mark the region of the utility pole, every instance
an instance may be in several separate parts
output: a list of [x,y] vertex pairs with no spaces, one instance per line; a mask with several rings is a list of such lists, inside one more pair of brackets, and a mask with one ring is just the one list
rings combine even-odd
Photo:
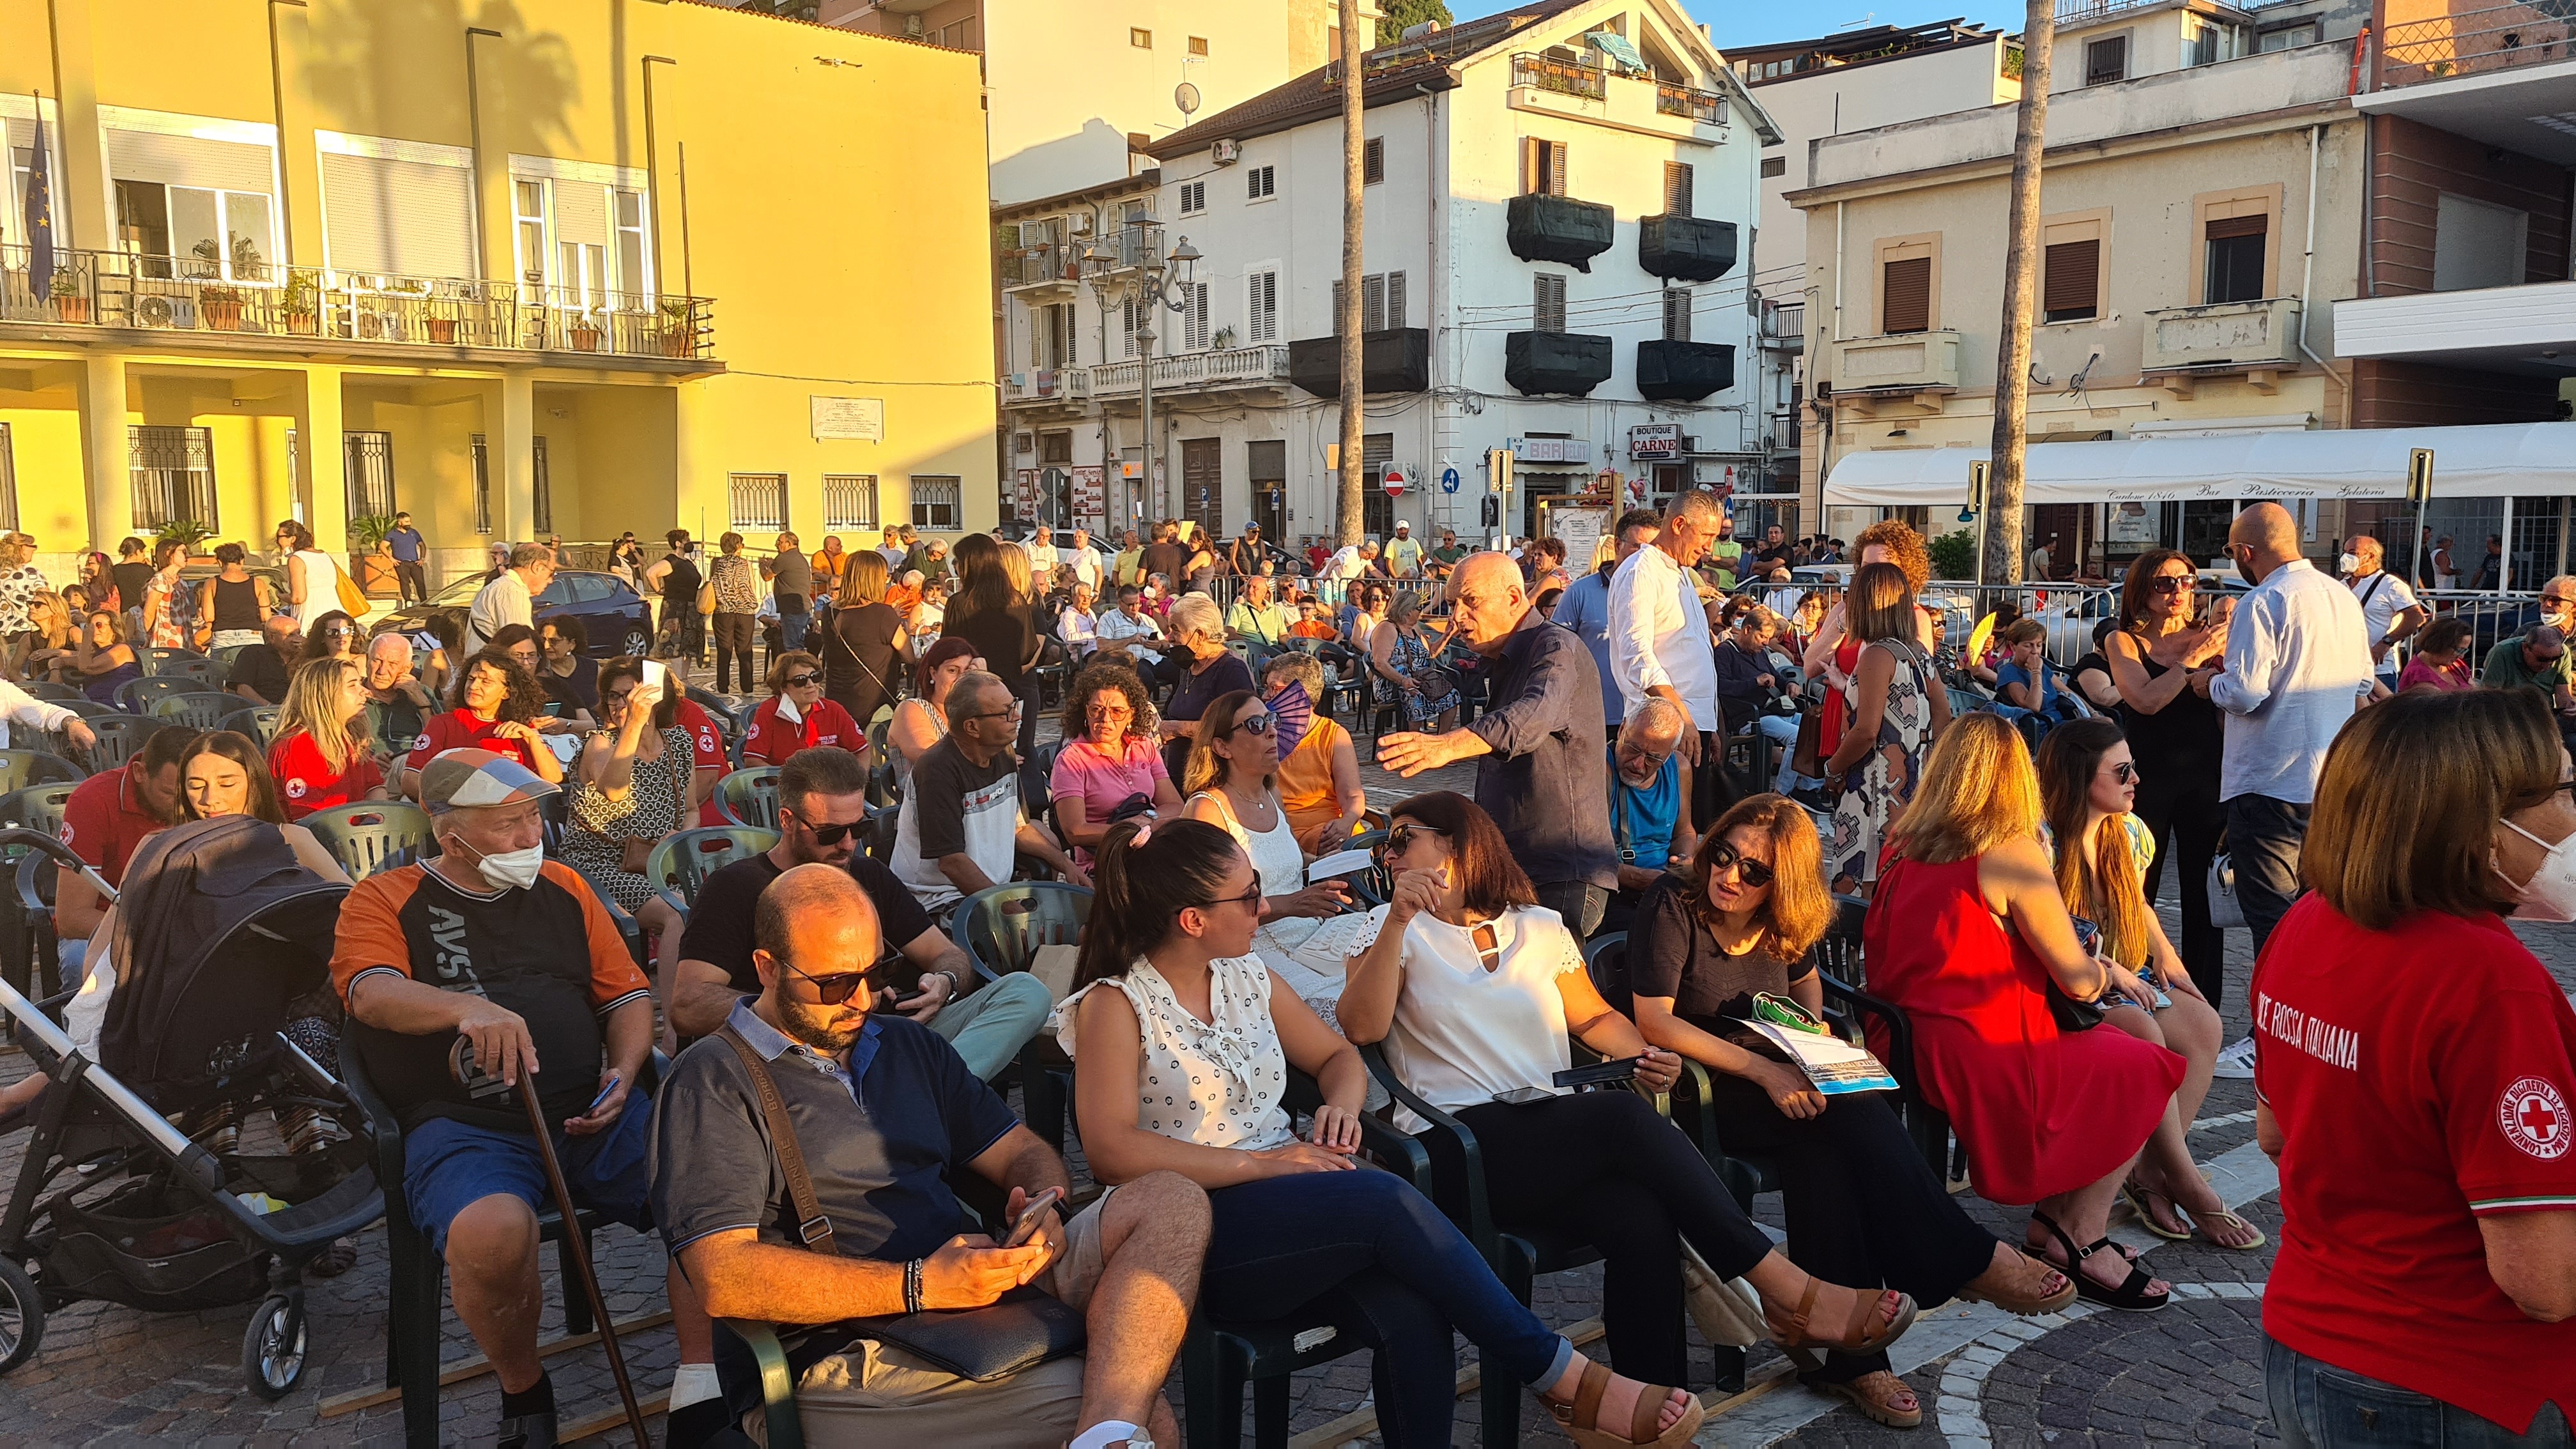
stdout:
[[1358,0],[1339,0],[1340,55],[1343,110],[1344,169],[1342,279],[1336,325],[1340,349],[1340,433],[1334,539],[1337,549],[1361,543],[1364,527],[1362,332],[1364,110],[1361,59],[1364,49]]
[[2028,0],[2023,38],[2022,94],[2018,106],[2010,195],[2007,266],[1998,350],[1989,491],[1983,513],[1982,583],[2010,585],[2023,582],[2023,514],[2029,374],[2041,259],[2040,234],[2042,166],[2055,0]]

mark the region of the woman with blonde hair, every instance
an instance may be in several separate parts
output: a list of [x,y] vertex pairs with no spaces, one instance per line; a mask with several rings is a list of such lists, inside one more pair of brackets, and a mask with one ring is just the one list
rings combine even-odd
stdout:
[[[1446,643],[1445,633],[1426,639],[1421,620],[1423,599],[1415,593],[1398,593],[1393,597],[1383,620],[1376,626],[1368,642],[1370,668],[1386,686],[1396,690],[1412,730],[1445,734],[1455,721],[1461,697],[1454,672],[1433,670]],[[1437,681],[1427,688],[1425,678]]]
[[13,531],[0,531],[0,648],[5,648],[11,676],[16,678],[34,626],[29,616],[33,601],[50,590],[47,578],[33,563],[33,551],[24,535]]
[[1225,829],[1244,850],[1259,876],[1264,897],[1253,946],[1263,962],[1328,1023],[1344,982],[1341,955],[1328,951],[1320,961],[1302,961],[1298,955],[1326,919],[1341,914],[1347,903],[1347,888],[1338,880],[1306,884],[1304,854],[1273,786],[1277,764],[1277,717],[1251,692],[1233,692],[1214,700],[1198,723],[1185,766],[1183,815]]
[[[2028,751],[2010,723],[1989,712],[1962,717],[1933,747],[1919,790],[1893,826],[1891,850],[1863,928],[1868,990],[1906,1011],[1913,1029],[1913,1071],[1926,1104],[1948,1115],[1967,1151],[1972,1183],[1989,1202],[2035,1206],[2025,1235],[2030,1247],[2072,1276],[2086,1301],[2135,1312],[2162,1308],[2170,1290],[2116,1250],[2108,1235],[2108,1209],[2186,1071],[2179,1055],[2121,1032],[2082,1029],[2080,1008],[2096,1007],[2113,993],[2142,1000],[2147,990],[2129,969],[2089,954],[2078,937],[2038,834],[2043,803]],[[1870,1023],[1872,1046],[1883,1056],[1894,1049],[1881,1024]],[[2052,999],[2065,998],[2066,1025]]]
[[826,679],[826,697],[864,731],[878,710],[895,699],[893,685],[898,665],[912,662],[912,645],[903,613],[887,601],[889,568],[880,552],[865,549],[845,556],[841,586],[827,620],[822,624],[819,651]]
[[[1648,890],[1631,929],[1624,965],[1638,1028],[1647,1042],[1709,1067],[1710,1109],[1728,1153],[1767,1156],[1779,1167],[1791,1249],[1800,1265],[1834,1282],[1895,1287],[1928,1304],[1959,1297],[1991,1301],[2024,1314],[2054,1312],[2075,1298],[2074,1284],[1975,1225],[1923,1160],[1883,1096],[1867,1093],[1825,1097],[1777,1048],[1747,1026],[1760,995],[1786,999],[1819,1018],[1825,1002],[1813,950],[1831,923],[1835,906],[1824,888],[1818,835],[1804,810],[1781,795],[1763,794],[1736,803],[1704,837],[1686,875],[1668,874]],[[1851,1401],[1869,1418],[1893,1428],[1919,1425],[1922,1407],[1882,1353],[1836,1353],[1807,1366],[1809,1385]]]
[[315,810],[389,797],[368,731],[365,668],[361,662],[339,655],[301,661],[292,673],[267,760],[287,819],[299,819]]
[[1914,629],[1918,617],[1908,580],[1895,563],[1869,563],[1857,570],[1844,602],[1850,635],[1861,644],[1860,655],[1838,698],[1828,696],[1828,713],[1841,704],[1848,722],[1839,743],[1822,765],[1828,798],[1834,798],[1834,830],[1825,865],[1837,891],[1866,893],[1877,878],[1889,824],[1913,797],[1931,741],[1951,723],[1948,695]]
[[2104,1021],[2133,1036],[2174,1050],[2188,1063],[2185,1078],[2123,1192],[2149,1231],[2172,1242],[2199,1236],[2219,1247],[2243,1251],[2263,1246],[2266,1236],[2229,1210],[2194,1166],[2184,1135],[2209,1089],[2222,1032],[2219,1014],[2200,994],[2157,920],[2141,883],[2156,844],[2133,809],[2142,779],[2119,727],[2106,720],[2084,719],[2060,725],[2046,737],[2036,761],[2046,812],[2040,836],[2052,853],[2056,879],[2069,913],[2100,928],[2099,954],[2136,972],[2149,994],[2107,1006]]

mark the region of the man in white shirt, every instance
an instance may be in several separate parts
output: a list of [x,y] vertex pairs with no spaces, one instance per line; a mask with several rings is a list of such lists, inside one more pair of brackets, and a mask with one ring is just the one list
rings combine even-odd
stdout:
[[462,643],[463,657],[470,659],[501,629],[515,623],[533,628],[533,598],[549,586],[556,570],[551,551],[540,543],[521,543],[510,548],[507,568],[477,593],[469,610]]
[[2242,576],[2257,586],[2239,601],[2230,619],[2224,669],[2210,678],[2209,697],[2225,714],[2220,789],[2238,896],[2258,954],[2299,891],[2299,856],[2323,762],[2335,735],[2362,702],[2376,693],[2364,610],[2353,594],[2313,568],[2301,555],[2298,522],[2280,505],[2266,502],[2245,509],[2232,523],[2227,546]]
[[12,726],[35,732],[62,731],[71,744],[83,750],[91,749],[96,742],[94,733],[77,712],[58,704],[34,699],[13,683],[0,680],[0,748],[12,747]]
[[[1692,489],[1676,495],[1652,544],[1635,552],[1611,577],[1609,607],[1611,662],[1623,703],[1622,719],[1634,716],[1649,697],[1665,699],[1690,717],[1693,728],[1679,747],[1689,764],[1724,761],[1725,728],[1718,700],[1712,635],[1691,568],[1717,533],[1723,510],[1714,494]],[[1713,764],[1696,772],[1695,826],[1706,827],[1716,807],[1724,770]]]
[[1071,547],[1059,550],[1057,562],[1073,568],[1077,582],[1087,585],[1097,596],[1102,580],[1101,554],[1091,547],[1088,529],[1078,527],[1073,530]]
[[1162,641],[1163,634],[1157,620],[1142,611],[1142,592],[1136,585],[1122,585],[1118,591],[1118,608],[1096,616],[1096,633],[1099,649],[1105,653],[1126,653],[1140,664],[1139,673],[1152,678],[1151,668],[1161,663],[1161,653],[1147,646],[1147,641]]
[[2407,583],[2385,569],[2384,547],[2374,536],[2364,532],[2348,539],[2342,565],[2349,586],[2362,607],[2375,671],[2383,687],[2394,693],[2399,670],[2392,656],[2393,647],[2423,629],[2431,617]]

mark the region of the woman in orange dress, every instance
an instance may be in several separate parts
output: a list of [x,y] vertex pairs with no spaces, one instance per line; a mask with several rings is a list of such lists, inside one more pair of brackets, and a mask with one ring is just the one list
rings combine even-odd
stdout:
[[[2109,1207],[2185,1073],[2182,1056],[2116,1030],[2064,1030],[2051,1006],[2051,988],[2077,1003],[2092,1003],[2116,989],[2132,1000],[2149,999],[2134,974],[2082,946],[2036,832],[2043,809],[2032,761],[2016,730],[1998,715],[1974,712],[1954,722],[1935,744],[1915,797],[1897,821],[1864,929],[1867,989],[1904,1009],[1912,1023],[1916,1085],[1929,1104],[1947,1114],[1966,1149],[1974,1188],[1991,1202],[2035,1205],[2026,1237],[2033,1251],[2069,1272],[2087,1301],[2136,1312],[2162,1308],[2170,1290],[2124,1256],[2107,1237]],[[1884,1054],[1891,1045],[1873,1021],[1873,1046]]]
[[1282,720],[1283,732],[1291,720],[1282,710],[1282,693],[1293,684],[1302,689],[1309,722],[1293,741],[1284,739],[1275,781],[1281,804],[1300,847],[1310,860],[1332,852],[1357,831],[1367,804],[1351,735],[1320,707],[1325,693],[1322,664],[1314,655],[1283,651],[1264,664],[1262,697]]

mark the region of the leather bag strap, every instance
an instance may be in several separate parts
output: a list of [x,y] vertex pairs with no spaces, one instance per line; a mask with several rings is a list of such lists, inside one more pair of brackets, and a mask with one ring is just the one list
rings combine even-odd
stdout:
[[741,1060],[751,1080],[770,1135],[772,1147],[786,1180],[793,1208],[798,1216],[797,1233],[805,1245],[817,1252],[838,1256],[831,1223],[822,1211],[781,1094],[760,1055],[728,1024],[715,1033]]

